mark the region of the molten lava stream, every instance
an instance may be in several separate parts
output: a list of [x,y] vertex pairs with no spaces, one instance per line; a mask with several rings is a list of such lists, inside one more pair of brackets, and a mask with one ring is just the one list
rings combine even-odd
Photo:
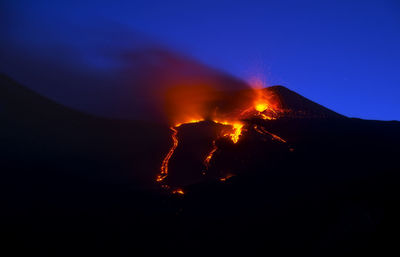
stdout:
[[157,177],[157,182],[160,182],[164,180],[168,175],[168,169],[169,161],[174,152],[178,145],[178,138],[177,136],[178,132],[177,127],[170,127],[170,128],[173,132],[171,138],[172,136],[173,141],[173,145],[166,156],[163,160],[160,173]]
[[287,143],[287,141],[276,135],[270,132],[269,132],[262,127],[259,128],[257,125],[254,125],[254,130],[263,135],[269,135],[274,139],[279,141],[283,143]]
[[222,182],[224,182],[228,180],[229,179],[235,175],[229,174],[228,173],[225,177],[221,177],[219,180]]
[[[173,132],[171,136],[173,141],[173,144],[165,158],[163,160],[161,167],[160,172],[156,180],[158,182],[163,182],[168,175],[169,162],[175,151],[177,147],[179,142],[178,137],[178,129],[181,125],[185,124],[196,123],[204,121],[205,120],[191,120],[191,121],[180,123],[174,126],[169,127]],[[222,132],[221,136],[229,138],[233,143],[237,143],[241,135],[244,124],[240,122],[232,122],[213,120],[214,124],[219,124],[232,127],[229,132]],[[212,158],[217,149],[214,139],[212,149],[205,159],[204,164],[208,170]],[[184,194],[183,189],[176,189],[171,192],[173,193]],[[170,188],[168,185],[164,184],[161,186],[166,189]]]
[[217,150],[218,149],[216,145],[215,140],[213,142],[213,147],[212,149],[206,157],[204,161],[204,164],[207,169],[209,168],[210,162],[214,154]]

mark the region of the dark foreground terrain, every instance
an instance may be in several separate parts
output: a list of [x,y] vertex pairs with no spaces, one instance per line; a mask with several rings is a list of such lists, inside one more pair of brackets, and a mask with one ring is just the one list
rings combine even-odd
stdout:
[[[2,256],[240,256],[398,256],[400,223],[398,210],[400,185],[400,123],[354,119],[342,117],[310,118],[286,118],[273,121],[251,120],[248,124],[262,126],[286,140],[287,145],[271,140],[261,140],[249,132],[237,145],[221,143],[221,150],[209,172],[217,172],[220,168],[234,170],[236,175],[222,182],[212,175],[200,181],[184,186],[185,195],[171,194],[155,185],[154,180],[161,162],[171,143],[169,127],[141,122],[101,119],[74,111],[45,99],[2,75],[0,82],[0,110],[1,202],[0,223]],[[177,149],[175,165],[171,160],[171,166],[177,168],[181,152]],[[182,128],[182,134],[190,130],[195,128],[188,126]]]

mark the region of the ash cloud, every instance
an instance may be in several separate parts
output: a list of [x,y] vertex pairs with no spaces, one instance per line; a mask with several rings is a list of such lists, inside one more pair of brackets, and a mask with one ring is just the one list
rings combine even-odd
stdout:
[[196,88],[200,85],[210,87],[216,90],[240,89],[248,86],[238,79],[205,65],[165,47],[145,35],[133,31],[128,27],[108,21],[99,21],[84,25],[67,23],[63,21],[55,21],[54,25],[45,24],[49,21],[20,22],[10,18],[15,16],[9,15],[8,19],[3,17],[6,21],[1,27],[4,38],[0,44],[0,72],[10,76],[24,85],[29,87],[42,94],[68,106],[87,112],[102,116],[126,119],[137,119],[155,121],[167,121],[165,110],[165,95],[171,88],[184,86]]

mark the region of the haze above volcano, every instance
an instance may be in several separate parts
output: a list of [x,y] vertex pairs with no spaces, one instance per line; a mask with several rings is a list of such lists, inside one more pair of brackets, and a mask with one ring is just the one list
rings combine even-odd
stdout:
[[[112,1],[86,1],[78,4],[74,1],[1,1],[0,27],[2,38],[0,45],[0,69],[30,88],[59,102],[75,108],[110,117],[115,116],[131,118],[139,117],[142,105],[151,106],[148,100],[153,94],[143,94],[143,89],[149,86],[139,82],[138,76],[146,75],[151,77],[156,75],[141,70],[144,53],[132,54],[144,47],[153,47],[186,56],[245,81],[250,81],[255,77],[265,81],[264,86],[283,85],[335,111],[350,117],[384,120],[399,119],[399,81],[397,73],[400,58],[399,43],[398,2],[394,0],[384,1],[260,1],[256,3],[245,1],[202,1],[197,3],[177,1]],[[157,55],[150,55],[149,60],[157,62]]]

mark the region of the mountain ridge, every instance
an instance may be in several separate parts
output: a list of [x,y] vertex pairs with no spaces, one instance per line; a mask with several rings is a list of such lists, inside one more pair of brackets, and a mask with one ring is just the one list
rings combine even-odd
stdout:
[[[372,121],[350,118],[288,118],[272,120],[253,119],[247,122],[252,129],[236,144],[222,139],[216,143],[221,151],[216,152],[208,172],[218,174],[221,167],[226,172],[234,171],[234,176],[221,180],[216,176],[199,175],[202,179],[181,188],[185,195],[175,195],[156,184],[155,179],[162,161],[172,144],[171,133],[167,126],[148,126],[133,122],[104,119],[78,115],[56,115],[67,111],[51,111],[49,115],[43,114],[53,105],[43,104],[41,108],[25,113],[33,101],[18,101],[17,111],[10,111],[18,94],[10,94],[14,99],[5,99],[7,95],[0,95],[0,109],[4,98],[9,108],[0,117],[9,117],[0,128],[0,155],[3,159],[0,177],[0,199],[4,210],[0,214],[0,226],[5,239],[3,250],[20,255],[55,256],[69,256],[78,253],[88,256],[166,256],[205,256],[211,253],[222,256],[381,256],[398,252],[398,233],[400,229],[398,205],[400,175],[398,171],[398,162],[400,138],[400,122]],[[211,150],[212,144],[207,145],[210,135],[199,137],[196,132],[209,130],[210,124],[183,124],[179,135],[183,140],[178,147],[175,160],[171,160],[171,173],[187,175],[203,167],[204,156],[200,153],[198,159],[187,159],[202,143],[205,153]],[[256,133],[254,126],[260,126],[268,132]],[[284,139],[287,143],[276,140],[268,131]],[[326,114],[324,108],[316,114]],[[5,89],[0,82],[0,92]],[[275,88],[279,92],[287,89]],[[306,104],[299,100],[301,107]]]

